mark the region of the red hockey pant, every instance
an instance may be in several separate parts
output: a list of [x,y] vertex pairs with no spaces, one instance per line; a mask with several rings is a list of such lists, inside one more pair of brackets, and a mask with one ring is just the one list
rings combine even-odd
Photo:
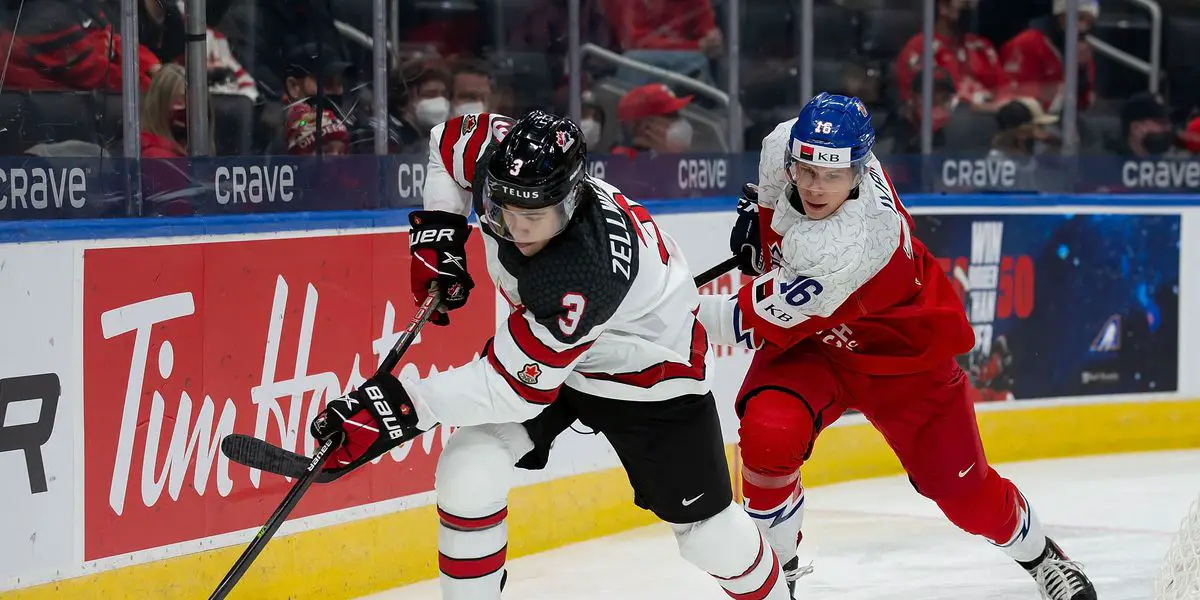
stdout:
[[1020,520],[1016,487],[989,467],[982,445],[966,375],[953,360],[927,372],[897,376],[870,376],[850,371],[829,360],[819,342],[805,342],[784,352],[759,351],[754,357],[739,395],[740,445],[743,464],[750,477],[744,478],[744,495],[752,508],[773,506],[793,490],[761,488],[754,482],[790,477],[808,460],[819,433],[849,409],[858,409],[883,436],[900,461],[918,492],[936,502],[950,521],[967,532],[983,536],[998,544],[1010,540]]

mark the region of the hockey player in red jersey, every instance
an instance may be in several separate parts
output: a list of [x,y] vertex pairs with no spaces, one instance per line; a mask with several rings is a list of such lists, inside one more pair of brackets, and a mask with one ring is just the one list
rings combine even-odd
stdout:
[[730,244],[742,258],[742,270],[756,278],[733,295],[702,297],[700,317],[714,342],[757,349],[737,399],[745,506],[783,562],[790,584],[807,570],[797,563],[805,496],[799,473],[820,433],[848,409],[860,410],[892,447],[917,491],[935,502],[952,523],[1000,548],[1032,574],[1044,598],[1055,600],[1095,600],[1095,590],[1077,563],[1071,562],[1044,532],[1024,495],[986,463],[967,378],[954,359],[974,346],[973,332],[945,273],[925,246],[912,235],[913,222],[871,149],[875,138],[867,111],[859,99],[822,93],[810,101],[795,119],[782,123],[764,139],[757,188],[748,184]]
[[468,114],[432,128],[423,209],[411,213],[411,289],[422,303],[435,282],[449,311],[464,305],[473,284],[466,267],[465,241],[472,230],[466,218],[474,209],[484,236],[488,272],[512,308],[476,361],[419,379],[377,376],[343,399],[334,400],[313,420],[312,432],[319,440],[340,434],[345,441],[330,456],[336,474],[357,467],[438,424],[457,426],[438,460],[435,487],[440,524],[438,538],[442,593],[446,600],[499,600],[506,576],[508,491],[515,481],[514,467],[543,468],[553,439],[577,420],[606,436],[629,476],[636,503],[672,525],[682,557],[712,575],[730,596],[741,600],[787,600],[788,592],[779,561],[750,517],[734,502],[715,401],[711,393],[712,351],[696,315],[700,296],[673,239],[659,230],[645,209],[585,171],[586,151],[582,130],[569,120],[536,110],[517,122],[497,114]]

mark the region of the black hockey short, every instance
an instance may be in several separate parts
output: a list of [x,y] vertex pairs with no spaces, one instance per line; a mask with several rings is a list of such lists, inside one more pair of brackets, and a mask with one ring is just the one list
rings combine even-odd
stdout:
[[634,501],[637,506],[652,511],[665,522],[683,524],[696,522],[713,516],[728,507],[732,500],[731,482],[718,415],[712,394],[685,396],[661,402],[637,402],[614,400],[590,395],[564,387],[554,402],[542,413],[524,424],[536,447],[516,464],[520,468],[539,469],[545,466],[552,442],[577,419],[586,426],[605,435],[623,464],[634,492]]

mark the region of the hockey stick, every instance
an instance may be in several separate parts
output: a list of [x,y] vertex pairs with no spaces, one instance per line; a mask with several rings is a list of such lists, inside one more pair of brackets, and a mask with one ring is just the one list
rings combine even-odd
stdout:
[[[317,480],[323,465],[329,454],[337,444],[338,438],[333,436],[322,444],[311,459],[302,459],[307,463],[302,474],[296,480],[288,494],[252,540],[209,598],[209,600],[223,600],[230,592],[276,532],[313,482]],[[389,373],[395,368],[422,328],[432,316],[440,302],[441,293],[434,288],[420,307],[407,327],[400,335],[392,349],[384,359],[376,372],[376,376]],[[222,450],[226,452],[226,443],[223,439]]]
[[[301,455],[279,447],[257,438],[242,434],[230,434],[222,440],[221,449],[225,456],[237,463],[262,471],[293,478],[302,477],[306,472],[309,459]],[[737,266],[738,256],[732,256],[696,276],[693,282],[698,287],[703,286]],[[323,472],[317,476],[317,483],[328,483],[338,478]]]
[[703,286],[729,271],[738,265],[739,259],[738,255],[733,255],[728,258],[698,275],[694,277],[694,282],[697,287]]

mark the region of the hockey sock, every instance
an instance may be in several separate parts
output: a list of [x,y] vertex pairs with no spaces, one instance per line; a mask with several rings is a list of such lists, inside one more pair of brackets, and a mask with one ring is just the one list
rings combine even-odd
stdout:
[[499,600],[507,551],[507,506],[494,514],[474,518],[454,515],[439,507],[439,565],[441,585],[444,600]]
[[798,472],[783,476],[774,476],[757,473],[747,468],[742,468],[744,507],[782,563],[786,563],[796,556],[803,520],[804,492]]

